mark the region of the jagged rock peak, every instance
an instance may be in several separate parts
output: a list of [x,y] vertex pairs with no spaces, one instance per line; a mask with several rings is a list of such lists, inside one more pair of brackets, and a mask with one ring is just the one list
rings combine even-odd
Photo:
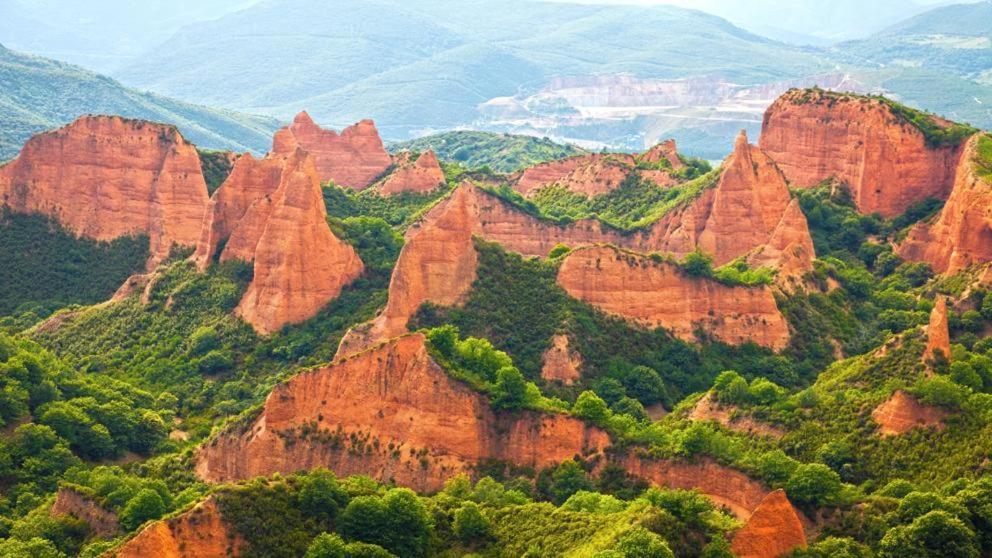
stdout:
[[941,358],[949,360],[951,356],[949,330],[947,307],[947,301],[946,297],[942,295],[938,297],[930,315],[929,323],[927,327],[927,345],[923,356],[924,360],[928,362],[936,358]]
[[363,120],[346,128],[339,134],[335,131],[322,129],[305,111],[297,114],[292,124],[277,131],[274,136],[272,152],[279,155],[288,156],[299,146],[314,155],[319,182],[332,180],[337,184],[361,190],[369,186],[391,165],[392,161],[372,120]]
[[44,213],[78,235],[99,240],[111,240],[122,236],[144,234],[150,238],[150,267],[167,256],[173,246],[193,246],[197,241],[200,223],[208,198],[199,157],[195,147],[184,140],[175,127],[116,116],[83,116],[63,128],[35,135],[26,144],[17,158],[0,169],[0,202],[16,212]]

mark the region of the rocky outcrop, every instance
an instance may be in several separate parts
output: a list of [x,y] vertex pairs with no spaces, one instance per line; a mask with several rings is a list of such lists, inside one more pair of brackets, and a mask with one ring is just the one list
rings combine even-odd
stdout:
[[696,331],[701,330],[726,343],[739,344],[749,341],[778,350],[788,345],[789,333],[787,322],[777,307],[771,289],[766,286],[757,287],[727,286],[710,279],[688,276],[675,264],[623,251],[611,246],[598,246],[573,250],[564,260],[559,269],[557,282],[567,293],[608,313],[623,317],[647,327],[663,327],[681,339],[696,340]]
[[277,131],[273,140],[273,153],[288,156],[300,146],[314,156],[319,179],[321,183],[331,180],[340,185],[362,190],[374,182],[393,163],[383,144],[373,121],[363,120],[345,129],[339,134],[333,130],[326,130],[317,125],[306,112],[301,112],[294,119],[292,124]]
[[742,528],[733,536],[732,549],[737,558],[779,558],[789,555],[794,549],[807,547],[807,542],[803,525],[796,511],[789,501],[784,491],[780,489],[772,492],[763,499]]
[[432,150],[428,150],[418,156],[408,152],[401,153],[394,158],[394,169],[376,188],[380,194],[387,196],[405,192],[424,193],[432,191],[445,183],[445,176],[435,154]]
[[775,164],[763,151],[749,144],[746,134],[742,131],[737,138],[734,151],[725,162],[709,208],[708,216],[696,244],[706,252],[713,254],[718,266],[768,244],[774,236],[779,245],[770,248],[765,258],[792,246],[805,253],[805,258],[812,258],[813,250],[812,241],[797,202],[792,202],[784,177]]
[[69,515],[86,523],[90,528],[95,536],[103,538],[113,538],[119,534],[121,530],[116,512],[107,509],[89,497],[72,488],[66,487],[60,487],[56,494],[56,498],[50,510],[51,516]]
[[119,548],[106,554],[103,558],[224,558],[240,555],[245,545],[243,540],[225,523],[215,500],[211,497],[190,510],[172,518],[153,522],[140,531],[136,536],[125,543]]
[[730,429],[743,433],[779,438],[783,436],[784,432],[778,428],[749,416],[741,415],[736,407],[731,405],[724,405],[715,400],[712,392],[707,392],[696,404],[689,413],[688,419],[698,421],[714,421]]
[[235,311],[261,334],[268,334],[286,325],[305,321],[338,296],[342,288],[363,273],[363,265],[353,248],[336,237],[330,230],[326,221],[326,211],[312,156],[298,149],[290,157],[255,161],[246,156],[241,159],[233,175],[217,192],[203,226],[203,241],[197,251],[200,264],[208,263],[229,231],[220,259],[235,258],[253,262],[253,278]]
[[452,378],[430,357],[422,334],[412,334],[389,341],[326,367],[304,372],[272,390],[260,415],[242,432],[228,431],[203,447],[197,457],[196,472],[207,481],[227,481],[321,466],[330,468],[339,475],[364,474],[428,492],[442,487],[445,479],[455,473],[468,472],[481,460],[500,460],[519,465],[543,468],[577,456],[599,454],[610,442],[605,432],[568,416],[527,411],[500,415],[491,408],[488,398]]
[[552,339],[552,345],[543,353],[543,363],[541,373],[541,378],[550,382],[559,382],[565,385],[571,385],[581,378],[580,370],[582,363],[581,355],[570,348],[568,335],[556,334]]
[[15,212],[40,213],[50,216],[78,235],[98,240],[108,240],[129,235],[148,235],[150,242],[151,266],[167,256],[173,246],[194,246],[198,238],[200,224],[208,198],[197,150],[172,126],[108,116],[85,116],[58,130],[38,134],[29,140],[15,160],[0,168],[0,201]]
[[958,168],[951,193],[939,215],[933,223],[919,222],[911,229],[903,243],[897,248],[897,253],[905,259],[929,263],[936,272],[953,274],[971,265],[992,261],[992,179],[978,173],[978,144],[986,142],[992,145],[992,138],[978,134],[967,143]]
[[872,417],[879,426],[879,432],[884,436],[902,435],[917,427],[933,427],[939,430],[943,428],[946,411],[929,405],[924,405],[902,390],[896,390],[891,397],[873,410]]
[[642,457],[633,453],[622,459],[620,463],[629,474],[658,486],[666,487],[672,489],[697,490],[720,506],[725,507],[740,519],[746,520],[770,492],[764,484],[735,469],[721,465],[709,458],[704,458],[694,461],[664,460]]
[[790,201],[767,242],[752,251],[747,258],[747,263],[752,267],[776,267],[779,282],[792,279],[799,280],[804,274],[813,269],[814,249],[806,218],[797,198]]
[[927,327],[927,345],[923,355],[923,361],[929,362],[936,358],[942,358],[950,361],[951,355],[946,298],[945,296],[938,296],[937,300],[931,312],[929,323]]
[[[760,145],[776,162],[794,187],[812,187],[832,177],[850,186],[857,208],[864,214],[877,212],[886,217],[894,217],[904,212],[913,204],[929,198],[947,199],[960,153],[960,146],[932,147],[917,127],[894,113],[890,105],[882,99],[814,90],[790,90],[773,103],[764,114]],[[934,117],[936,125],[950,124]]]
[[476,277],[477,255],[473,242],[473,236],[499,243],[508,250],[531,256],[546,256],[557,244],[586,245],[602,241],[621,242],[624,237],[594,220],[585,220],[566,225],[558,225],[531,216],[477,187],[465,183],[407,230],[403,248],[392,274],[386,307],[373,322],[356,327],[345,336],[337,353],[340,357],[404,333],[409,320],[424,302],[450,307],[463,301]]
[[678,155],[676,143],[674,139],[669,139],[657,144],[640,156],[639,160],[644,162],[653,164],[658,163],[663,160],[668,161],[668,165],[674,170],[682,169],[686,166]]

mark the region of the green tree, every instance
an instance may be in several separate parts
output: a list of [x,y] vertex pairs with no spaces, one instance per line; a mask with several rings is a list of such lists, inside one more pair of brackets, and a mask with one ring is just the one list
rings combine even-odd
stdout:
[[304,558],[346,558],[346,545],[340,535],[333,533],[322,533],[316,537],[309,546]]
[[903,558],[907,557],[936,558],[977,558],[980,554],[976,535],[962,520],[945,511],[935,510],[915,519],[911,524],[896,526],[889,530],[881,540],[878,554],[882,558]]
[[697,248],[695,250],[686,254],[681,262],[681,266],[686,273],[692,276],[713,278],[713,257]]
[[620,538],[614,548],[622,553],[627,558],[675,558],[666,541],[656,534],[641,527],[634,527]]
[[839,475],[828,466],[821,463],[801,464],[791,476],[786,485],[785,490],[793,501],[819,506],[829,505],[835,503],[841,491],[842,484]]
[[572,408],[572,414],[578,417],[600,425],[605,424],[611,414],[604,400],[599,397],[594,391],[585,391],[580,394]]
[[407,489],[398,488],[388,491],[384,497],[372,496],[360,496],[352,499],[340,516],[338,522],[341,533],[349,538],[378,545],[400,556],[422,556],[426,554],[433,529],[431,521],[423,504],[415,493]]
[[497,375],[491,398],[493,407],[497,409],[508,410],[518,410],[525,407],[527,396],[527,384],[521,372],[512,365],[498,369]]
[[491,533],[491,525],[489,521],[481,511],[478,505],[473,502],[466,502],[456,512],[454,518],[453,528],[456,535],[465,545],[474,545],[482,543],[490,537]]
[[133,530],[147,521],[161,518],[167,511],[165,503],[159,493],[149,488],[146,488],[139,491],[134,497],[129,500],[120,516],[120,523],[128,530]]
[[581,490],[591,491],[595,488],[585,471],[578,462],[571,460],[562,463],[555,469],[551,476],[551,483],[549,490],[552,501],[557,505],[561,505],[570,497]]
[[713,391],[717,401],[727,404],[740,405],[749,403],[751,396],[750,387],[745,379],[735,371],[730,370],[720,373],[714,381],[713,387]]

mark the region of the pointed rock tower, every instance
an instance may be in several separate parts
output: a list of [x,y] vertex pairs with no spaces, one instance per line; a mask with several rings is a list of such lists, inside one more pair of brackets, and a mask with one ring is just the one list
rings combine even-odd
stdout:
[[410,152],[402,152],[394,158],[395,169],[377,188],[382,195],[391,195],[403,192],[425,193],[434,190],[445,183],[445,177],[435,154],[432,150],[427,150],[415,158]]

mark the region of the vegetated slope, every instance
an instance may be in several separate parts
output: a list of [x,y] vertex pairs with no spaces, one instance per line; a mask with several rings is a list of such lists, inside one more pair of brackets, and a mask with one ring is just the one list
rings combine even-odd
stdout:
[[417,151],[434,150],[440,160],[460,163],[469,168],[487,167],[498,172],[512,172],[541,163],[581,154],[586,151],[573,145],[558,143],[549,139],[523,135],[501,134],[489,132],[457,130],[425,136],[411,140],[391,143],[387,147],[392,151],[412,150]]
[[[474,119],[477,105],[495,97],[516,94],[521,87],[535,91],[553,76],[631,73],[636,76],[673,78],[720,75],[740,83],[757,83],[827,71],[830,67],[820,58],[746,32],[717,17],[673,7],[615,7],[527,2],[346,2],[333,11],[306,0],[264,2],[212,22],[191,26],[150,55],[116,74],[127,82],[185,98],[243,109],[270,110],[291,115],[304,103],[318,121],[338,123],[373,116],[393,138],[413,129],[458,124]],[[292,76],[309,75],[303,87]],[[751,60],[770,60],[774,63],[755,66]],[[331,65],[335,72],[321,71]]]
[[40,131],[59,127],[84,114],[113,114],[175,124],[186,138],[204,148],[265,151],[270,143],[271,134],[278,126],[278,122],[271,118],[213,109],[127,88],[114,80],[72,65],[12,51],[0,45],[0,80],[4,85],[0,92],[0,160],[12,158],[31,135]]

